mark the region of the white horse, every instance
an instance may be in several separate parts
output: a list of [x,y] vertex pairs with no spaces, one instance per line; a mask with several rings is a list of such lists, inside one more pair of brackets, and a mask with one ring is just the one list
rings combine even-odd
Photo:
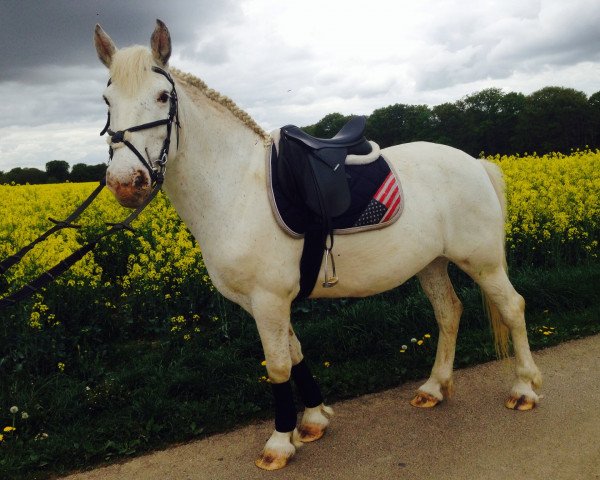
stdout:
[[[151,38],[151,50],[138,46],[118,50],[108,35],[97,24],[94,39],[99,58],[110,70],[111,82],[103,94],[109,108],[111,129],[116,130],[167,118],[172,87],[167,78],[151,68],[159,67],[173,76],[179,101],[180,138],[171,144],[164,188],[175,208],[198,241],[213,284],[224,296],[242,306],[256,321],[275,398],[275,429],[255,464],[267,470],[284,467],[301,443],[321,438],[333,411],[323,404],[318,387],[304,361],[301,347],[290,322],[290,305],[299,290],[299,265],[303,242],[286,234],[277,224],[268,199],[266,162],[271,150],[272,138],[230,101],[191,75],[167,68],[172,43],[166,26],[159,20]],[[485,294],[499,351],[506,352],[509,333],[512,338],[516,360],[516,376],[506,407],[525,411],[534,407],[539,398],[533,389],[541,386],[541,376],[529,349],[524,316],[524,301],[511,284],[506,273],[504,224],[505,214],[504,184],[499,167],[447,146],[418,142],[385,148],[380,152],[390,161],[402,181],[406,207],[398,221],[383,229],[339,236],[335,241],[337,272],[341,282],[334,288],[324,288],[318,283],[310,297],[362,297],[392,289],[416,275],[431,302],[440,331],[435,362],[429,379],[420,387],[411,403],[418,407],[432,407],[451,394],[455,345],[462,308],[448,277],[447,268],[450,261],[472,277]],[[121,204],[132,208],[141,204],[151,190],[151,178],[137,156],[112,137],[113,159],[106,173],[107,184]],[[125,138],[155,167],[167,134],[165,125],[126,133]],[[293,378],[306,406],[298,429],[289,378]]]

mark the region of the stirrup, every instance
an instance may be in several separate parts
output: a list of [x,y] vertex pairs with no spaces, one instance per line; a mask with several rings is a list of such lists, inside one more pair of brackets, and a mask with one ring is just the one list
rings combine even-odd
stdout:
[[[336,273],[334,258],[331,252],[332,247],[326,247],[325,250],[324,280],[322,284],[323,288],[329,288],[333,287],[337,284],[339,280]],[[332,271],[332,275],[333,276],[329,277],[328,272],[328,265],[330,261],[331,263]]]

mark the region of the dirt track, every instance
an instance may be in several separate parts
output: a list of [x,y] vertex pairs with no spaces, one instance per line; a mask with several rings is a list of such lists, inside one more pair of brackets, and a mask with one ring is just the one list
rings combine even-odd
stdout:
[[513,412],[502,407],[511,381],[511,372],[499,361],[455,372],[456,394],[452,399],[431,410],[422,410],[411,407],[409,401],[418,384],[411,383],[395,389],[335,404],[336,415],[328,432],[324,438],[299,450],[288,467],[276,472],[262,472],[252,464],[271,431],[272,422],[257,423],[238,430],[131,460],[126,463],[68,476],[64,480],[197,480],[294,479],[355,480],[369,479],[444,480],[538,480],[600,480],[600,335],[539,352],[533,355],[544,375],[543,398],[538,408],[531,412]]

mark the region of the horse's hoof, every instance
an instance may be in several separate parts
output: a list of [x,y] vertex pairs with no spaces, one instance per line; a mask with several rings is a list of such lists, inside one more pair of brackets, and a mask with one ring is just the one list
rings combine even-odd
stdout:
[[335,414],[331,407],[322,404],[318,406],[310,408],[306,408],[299,428],[298,429],[298,437],[301,442],[306,443],[312,442],[318,440],[323,437],[330,422],[330,418]]
[[302,425],[298,428],[300,440],[301,442],[306,443],[312,442],[318,440],[324,436],[326,430],[326,426],[315,424],[306,424]]
[[522,395],[518,397],[514,395],[510,395],[512,396],[507,400],[505,404],[506,408],[521,411],[525,411],[532,410],[536,405],[536,400],[525,395]]
[[260,457],[255,461],[255,465],[259,468],[270,471],[284,468],[288,463],[291,456],[282,455],[272,451],[263,451]]
[[420,408],[430,408],[434,407],[442,401],[433,396],[424,392],[417,392],[417,393],[410,403],[412,406]]

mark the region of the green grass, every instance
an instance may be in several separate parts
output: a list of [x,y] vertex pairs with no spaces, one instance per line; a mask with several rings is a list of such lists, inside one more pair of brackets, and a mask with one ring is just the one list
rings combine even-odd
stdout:
[[[186,340],[171,331],[170,319],[151,318],[144,327],[130,325],[128,314],[95,318],[74,318],[71,324],[61,324],[33,334],[26,325],[25,308],[6,315],[0,328],[0,428],[12,424],[11,405],[20,407],[15,422],[17,431],[6,435],[0,446],[0,479],[44,479],[52,473],[64,473],[225,430],[257,418],[271,417],[271,395],[269,385],[259,380],[266,372],[261,365],[262,351],[253,320],[240,309],[222,300],[217,306],[219,321],[205,319],[194,325],[201,330]],[[294,306],[294,324],[305,354],[329,402],[395,386],[411,379],[427,377],[434,358],[438,330],[429,304],[414,280],[392,291],[367,299],[307,302]],[[526,299],[530,343],[535,350],[600,331],[600,300],[597,292],[600,281],[600,263],[547,270],[533,269],[510,272],[515,287]],[[450,273],[465,308],[457,345],[456,367],[462,367],[494,359],[494,350],[487,320],[483,316],[479,291],[464,275],[454,269]],[[421,346],[411,343],[411,338],[423,339],[425,333],[432,334]],[[63,373],[57,369],[57,358],[65,364]],[[27,411],[29,419],[20,419],[21,411]],[[402,344],[409,348],[402,354]]]

